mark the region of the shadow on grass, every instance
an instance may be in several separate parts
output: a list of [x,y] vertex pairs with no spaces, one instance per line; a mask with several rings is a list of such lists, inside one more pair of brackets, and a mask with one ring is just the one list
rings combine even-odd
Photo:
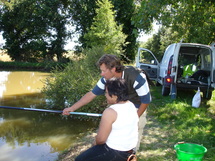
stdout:
[[208,151],[205,155],[204,160],[215,160],[215,136],[214,105],[213,107],[215,101],[214,96],[215,93],[213,93],[213,97],[211,101],[202,100],[201,104],[199,108],[192,108],[192,99],[195,93],[194,91],[178,91],[177,98],[174,100],[169,97],[165,97],[161,95],[161,87],[153,87],[151,90],[153,100],[148,109],[148,113],[147,117],[148,121],[146,126],[144,130],[144,135],[141,146],[140,150],[138,153],[139,161],[157,161],[163,160],[168,161],[172,161],[177,160],[175,152],[173,146],[178,142],[182,141],[192,143],[200,144],[206,147]]

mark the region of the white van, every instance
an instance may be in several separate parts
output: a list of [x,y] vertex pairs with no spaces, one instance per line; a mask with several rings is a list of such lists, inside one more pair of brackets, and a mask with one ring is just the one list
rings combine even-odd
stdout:
[[167,95],[171,95],[172,98],[175,98],[177,94],[177,89],[191,89],[196,90],[200,88],[201,92],[203,92],[203,98],[210,100],[212,96],[212,92],[215,87],[215,43],[211,44],[211,46],[207,45],[191,43],[174,43],[167,47],[160,64],[152,52],[147,49],[141,48],[138,49],[138,53],[136,59],[136,67],[140,68],[145,70],[151,80],[153,80],[162,85],[162,95],[166,96]]

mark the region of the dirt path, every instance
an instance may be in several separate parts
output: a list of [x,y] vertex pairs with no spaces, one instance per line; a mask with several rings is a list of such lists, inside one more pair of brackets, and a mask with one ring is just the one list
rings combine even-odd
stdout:
[[139,159],[138,161],[144,160],[145,161],[161,161],[163,160],[168,161],[166,160],[172,161],[176,160],[175,156],[175,152],[173,148],[174,143],[169,142],[168,137],[168,136],[173,135],[168,132],[169,131],[164,130],[164,127],[153,117],[148,116],[146,127],[144,129],[144,135],[141,141],[141,146],[140,150],[137,154]]
[[86,150],[90,147],[92,146],[93,141],[96,134],[97,133],[93,133],[91,134],[90,134],[83,138],[76,144],[70,149],[69,150],[69,151],[64,153],[61,155],[60,156],[59,161],[74,161],[75,157],[79,155],[82,152]]
[[[171,156],[174,156],[174,151],[172,147],[173,146],[168,143],[168,133],[164,132],[161,125],[152,117],[147,116],[147,124],[144,129],[144,136],[141,141],[140,152],[139,150],[137,154],[138,156],[138,161],[145,160],[143,161],[150,160],[158,161],[163,160],[172,160],[170,161],[176,160]],[[91,147],[91,143],[92,143],[96,133],[91,134],[85,137],[78,143],[72,147],[69,151],[62,154],[60,159],[58,160],[61,161],[74,161],[74,158],[82,152]],[[171,157],[168,159],[164,159],[164,155],[168,154],[166,153],[170,153]]]

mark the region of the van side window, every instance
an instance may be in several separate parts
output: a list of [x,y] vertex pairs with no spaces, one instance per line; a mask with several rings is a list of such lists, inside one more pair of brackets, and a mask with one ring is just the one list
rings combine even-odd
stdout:
[[140,61],[138,62],[142,63],[147,64],[157,65],[157,61],[156,63],[154,56],[153,58],[152,54],[147,51],[143,50],[141,50],[140,57]]
[[211,65],[211,58],[212,60],[211,55],[211,51],[210,51],[207,49],[201,49],[199,53],[201,54],[201,69],[203,70],[210,71],[212,63]]

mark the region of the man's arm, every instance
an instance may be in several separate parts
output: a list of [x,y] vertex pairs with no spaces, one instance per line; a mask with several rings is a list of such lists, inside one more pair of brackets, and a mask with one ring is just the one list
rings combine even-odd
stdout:
[[147,108],[149,104],[147,104],[141,103],[139,109],[138,107],[138,111],[137,112],[139,117],[144,113]]
[[[135,83],[137,86],[135,87],[134,85],[135,91],[136,89],[137,94],[140,98],[141,102],[140,106],[137,112],[139,117],[144,113],[148,106],[151,101],[151,96],[149,87],[146,77],[146,75],[142,73],[140,73],[140,74],[137,78],[135,82],[137,83]],[[140,88],[138,88],[136,87],[138,86]]]
[[70,113],[71,112],[72,112],[87,104],[93,100],[96,96],[96,95],[92,93],[92,91],[91,91],[87,93],[86,93],[80,100],[70,107],[69,108],[65,108],[63,111],[63,115],[69,115]]

